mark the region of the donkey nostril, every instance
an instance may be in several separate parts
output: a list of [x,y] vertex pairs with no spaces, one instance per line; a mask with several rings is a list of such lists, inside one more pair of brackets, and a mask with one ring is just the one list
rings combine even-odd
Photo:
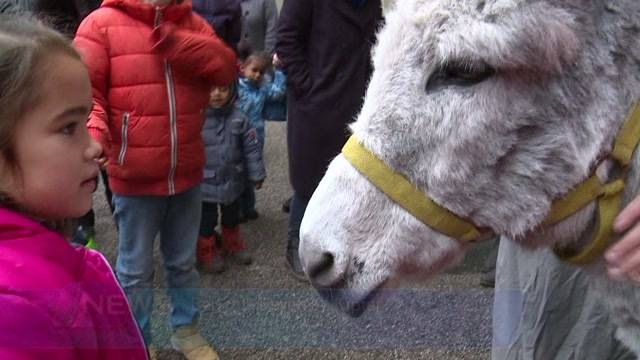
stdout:
[[315,263],[311,265],[307,272],[310,279],[314,279],[323,273],[330,271],[333,266],[334,262],[334,258],[333,254],[324,251]]

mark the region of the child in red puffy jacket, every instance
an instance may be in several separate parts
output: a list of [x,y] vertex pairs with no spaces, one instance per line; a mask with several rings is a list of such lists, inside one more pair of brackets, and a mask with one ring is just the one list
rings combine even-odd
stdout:
[[215,359],[217,355],[205,339],[199,334],[197,323],[199,312],[197,302],[199,279],[195,264],[195,251],[200,220],[201,195],[199,185],[203,177],[204,153],[201,131],[210,87],[230,85],[235,79],[235,55],[215,34],[206,21],[192,11],[191,1],[151,0],[105,0],[100,8],[91,13],[80,25],[74,41],[89,69],[93,90],[93,107],[88,123],[90,134],[104,146],[108,158],[107,172],[113,195],[114,215],[119,231],[116,273],[131,302],[147,344],[151,344],[150,319],[153,303],[153,243],[158,233],[166,272],[168,293],[172,303],[171,322],[173,330],[172,345],[189,359]]

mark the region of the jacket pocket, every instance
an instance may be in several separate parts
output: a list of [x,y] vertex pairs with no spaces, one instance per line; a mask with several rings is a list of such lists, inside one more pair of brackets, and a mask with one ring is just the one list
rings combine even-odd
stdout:
[[118,165],[123,165],[126,153],[127,148],[127,144],[128,126],[130,115],[128,112],[125,112],[122,117],[121,138],[121,146],[120,151],[118,157]]
[[209,169],[205,168],[203,172],[203,178],[206,179],[211,179],[215,178],[218,172],[217,171],[213,169]]

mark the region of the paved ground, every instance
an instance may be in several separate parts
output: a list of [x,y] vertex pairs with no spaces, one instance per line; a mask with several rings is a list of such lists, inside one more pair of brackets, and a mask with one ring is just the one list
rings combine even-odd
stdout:
[[[267,164],[268,178],[263,189],[257,192],[260,219],[244,225],[243,229],[256,263],[247,267],[234,265],[222,275],[206,275],[202,277],[201,307],[201,326],[204,334],[217,348],[223,359],[489,359],[492,292],[478,286],[480,265],[487,251],[487,245],[478,245],[468,255],[464,264],[439,278],[425,283],[409,285],[405,288],[386,292],[382,300],[372,306],[361,318],[351,319],[324,304],[308,285],[297,281],[288,274],[284,265],[284,252],[287,217],[281,210],[281,204],[290,192],[288,181],[284,123],[268,123],[265,155]],[[157,266],[156,275],[157,292],[153,328],[155,341],[161,349],[160,359],[182,359],[181,355],[168,348],[169,332],[167,321],[169,306],[163,291],[163,272],[161,266]],[[116,232],[102,194],[98,192],[95,198],[97,218],[98,243],[111,261],[115,259]]]

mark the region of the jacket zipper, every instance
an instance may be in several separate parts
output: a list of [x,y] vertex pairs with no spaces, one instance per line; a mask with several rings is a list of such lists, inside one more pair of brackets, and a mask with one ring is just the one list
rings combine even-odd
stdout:
[[122,121],[121,136],[121,147],[118,158],[118,163],[119,165],[123,165],[126,152],[128,143],[127,144],[128,139],[127,138],[128,126],[130,114],[126,111],[123,115]]
[[[168,96],[171,146],[171,164],[168,176],[168,185],[169,195],[175,195],[175,175],[177,163],[177,151],[178,153],[177,144],[177,119],[175,99],[175,90],[169,61],[165,58],[164,63],[164,70]],[[154,26],[157,27],[161,24],[162,16],[161,7],[156,7],[155,20]]]

